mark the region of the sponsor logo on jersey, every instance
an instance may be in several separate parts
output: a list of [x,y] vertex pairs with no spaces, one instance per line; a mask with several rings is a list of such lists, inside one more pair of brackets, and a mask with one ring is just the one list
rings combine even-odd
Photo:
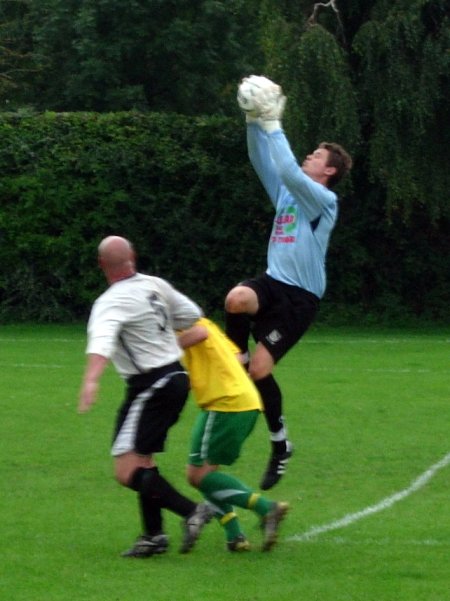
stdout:
[[297,207],[294,205],[290,205],[284,209],[280,214],[276,216],[274,221],[271,238],[271,242],[284,243],[295,243],[296,237],[292,234],[295,230],[298,216],[297,213]]
[[277,330],[275,329],[266,336],[266,340],[272,345],[273,345],[280,341],[282,337],[281,333]]

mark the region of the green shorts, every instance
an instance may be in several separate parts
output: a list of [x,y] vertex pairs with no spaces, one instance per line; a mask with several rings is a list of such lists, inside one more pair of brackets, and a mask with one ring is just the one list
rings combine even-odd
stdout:
[[231,465],[238,459],[243,443],[253,430],[260,412],[256,410],[239,412],[200,411],[194,426],[191,442],[191,451],[189,457],[189,465],[200,466],[207,462],[213,465]]

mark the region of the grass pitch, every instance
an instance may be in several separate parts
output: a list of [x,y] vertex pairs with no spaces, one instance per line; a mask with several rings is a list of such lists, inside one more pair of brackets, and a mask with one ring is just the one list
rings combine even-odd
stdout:
[[[85,327],[9,326],[0,328],[0,377],[2,397],[0,428],[1,462],[1,561],[0,598],[10,601],[175,601],[450,601],[450,478],[450,331],[312,330],[282,362],[276,372],[285,396],[285,413],[295,452],[284,479],[266,496],[291,502],[291,511],[281,528],[279,544],[271,553],[260,553],[260,535],[254,515],[239,509],[239,515],[254,549],[248,554],[235,555],[225,552],[223,532],[216,522],[209,525],[191,555],[178,554],[181,533],[178,519],[170,514],[165,519],[172,546],[166,555],[145,560],[126,560],[119,556],[141,531],[135,494],[118,486],[113,479],[109,449],[114,413],[122,397],[122,383],[110,367],[104,377],[98,404],[85,416],[76,413],[77,397],[84,366]],[[170,436],[167,452],[158,460],[165,475],[194,499],[201,497],[184,482],[184,470],[196,408],[191,400]],[[270,453],[263,416],[237,464],[229,470],[255,489]]]

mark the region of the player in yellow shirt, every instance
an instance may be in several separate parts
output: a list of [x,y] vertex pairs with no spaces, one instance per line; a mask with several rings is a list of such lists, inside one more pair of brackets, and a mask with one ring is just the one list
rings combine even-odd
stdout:
[[[189,373],[192,391],[201,410],[194,427],[187,475],[189,483],[199,489],[203,495],[212,505],[216,515],[226,532],[227,548],[231,551],[244,551],[250,548],[249,542],[242,531],[233,505],[253,511],[260,516],[263,530],[262,550],[269,551],[276,542],[279,525],[289,508],[288,503],[269,501],[232,476],[218,471],[221,465],[231,465],[238,459],[243,443],[253,430],[262,407],[259,393],[238,359],[239,349],[215,323],[202,317],[189,329],[179,333],[179,343],[185,351],[183,361]],[[188,536],[181,550],[188,553],[194,544]]]

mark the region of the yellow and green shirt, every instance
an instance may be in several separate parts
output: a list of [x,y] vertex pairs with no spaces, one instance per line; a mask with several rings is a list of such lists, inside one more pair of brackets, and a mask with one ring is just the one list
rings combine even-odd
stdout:
[[257,389],[236,356],[239,352],[238,348],[215,323],[205,318],[200,318],[195,324],[206,328],[208,335],[206,339],[184,350],[183,361],[189,373],[192,390],[200,409],[229,412],[238,412],[252,410],[262,410],[262,403]]

